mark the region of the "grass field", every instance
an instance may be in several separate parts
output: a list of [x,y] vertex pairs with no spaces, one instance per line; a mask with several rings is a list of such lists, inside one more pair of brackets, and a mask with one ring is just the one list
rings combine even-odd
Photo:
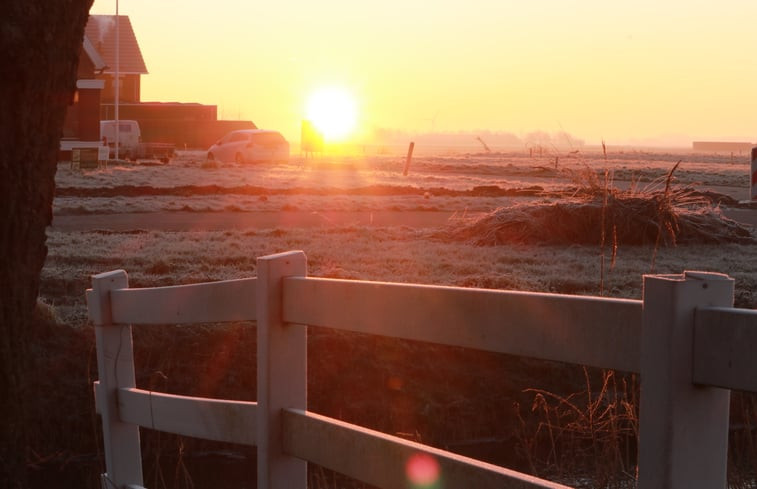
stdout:
[[[727,273],[736,279],[736,304],[740,307],[757,307],[756,246],[731,242],[671,246],[603,244],[598,229],[594,245],[522,243],[479,247],[474,240],[451,237],[463,226],[486,213],[516,205],[562,202],[593,182],[641,194],[664,190],[668,173],[680,161],[671,184],[716,193],[726,203],[748,195],[749,166],[745,156],[627,151],[612,153],[566,153],[533,158],[521,153],[459,154],[415,158],[408,176],[403,176],[404,158],[391,156],[323,157],[306,161],[296,158],[286,165],[207,164],[201,152],[182,152],[169,165],[124,163],[86,172],[58,166],[55,216],[134,213],[134,229],[116,232],[106,229],[48,232],[49,255],[42,276],[41,299],[61,324],[54,327],[73,343],[81,355],[71,359],[48,351],[41,360],[48,368],[68,372],[64,384],[80,394],[68,403],[88,403],[88,384],[93,378],[91,330],[87,323],[84,296],[90,275],[118,268],[128,270],[131,286],[158,286],[254,276],[256,256],[295,249],[306,251],[312,276],[608,296],[641,299],[642,274],[703,270]],[[533,472],[567,478],[586,475],[590,486],[600,481],[619,485],[633,477],[634,401],[638,386],[631,376],[433,346],[328,332],[311,335],[311,409],[462,452],[482,450],[493,460]],[[136,333],[139,383],[147,387],[192,394],[254,399],[254,336],[244,324],[219,328],[201,327]],[[147,213],[199,212],[232,213],[253,219],[256,212],[390,211],[449,212],[452,216],[442,227],[382,226],[327,223],[310,229],[279,225],[262,228],[170,232],[142,227],[139,218]],[[552,447],[544,444],[544,421],[564,415],[544,391],[590,409],[598,403],[597,392],[620,399],[614,419],[623,419],[622,429],[606,435],[605,444],[626,444],[613,464],[553,455],[552,449],[583,451],[585,440],[565,435]],[[149,456],[169,458],[179,467],[196,443],[147,435]],[[48,452],[80,453],[96,449],[96,428],[81,428],[94,418],[86,404],[77,443],[49,442]],[[341,485],[336,477],[314,469],[310,475],[319,487]],[[160,486],[165,464],[155,463],[149,473],[151,487]],[[734,463],[754,466],[754,460],[736,455]],[[745,400],[740,408],[749,417],[754,406]],[[563,427],[575,421],[562,419]]]
[[[748,195],[749,162],[716,155],[628,152],[615,154],[571,155],[531,158],[526,154],[462,155],[417,158],[406,178],[402,174],[404,158],[383,156],[291,161],[291,165],[207,165],[202,152],[184,152],[168,165],[121,164],[94,171],[78,171],[61,164],[57,176],[58,190],[54,205],[55,216],[124,213],[134,213],[133,231],[113,233],[106,228],[87,233],[49,231],[49,258],[44,273],[43,298],[67,310],[77,302],[91,274],[118,267],[128,270],[136,284],[151,285],[231,278],[253,275],[256,256],[299,248],[309,256],[311,274],[336,277],[588,294],[599,294],[601,250],[599,229],[595,246],[519,246],[480,247],[464,242],[439,239],[440,233],[460,227],[461,221],[503,207],[535,201],[558,201],[579,187],[587,170],[612,172],[612,186],[646,191],[663,189],[665,176],[677,161],[682,161],[675,174],[675,184],[716,190],[732,198]],[[327,222],[315,229],[290,228],[283,224],[265,229],[230,229],[219,232],[162,232],[141,227],[140,218],[144,213],[201,212],[233,213],[243,218],[259,212],[293,211],[312,214],[333,211],[406,211],[448,212],[453,218],[440,229],[344,225],[332,226]],[[753,247],[734,244],[672,246],[658,250],[654,266],[657,273],[678,273],[687,268],[731,273],[737,280],[737,304],[748,307],[753,306]],[[640,299],[641,274],[652,272],[653,247],[619,247],[614,267],[606,272],[604,294]],[[81,321],[83,310],[72,307],[71,314]]]

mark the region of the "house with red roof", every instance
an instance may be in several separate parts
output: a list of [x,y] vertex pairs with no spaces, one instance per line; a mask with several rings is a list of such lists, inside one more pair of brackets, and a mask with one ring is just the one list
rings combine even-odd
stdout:
[[[139,103],[141,99],[140,86],[141,76],[149,73],[142,55],[139,44],[128,16],[120,15],[118,19],[119,44],[119,77],[121,81],[119,89],[119,99],[121,103]],[[112,108],[115,98],[116,46],[116,17],[109,15],[91,15],[85,29],[85,43],[88,40],[106,64],[105,69],[97,74],[97,79],[103,80],[105,84],[101,94],[101,103]]]
[[[255,125],[250,121],[217,120],[217,106],[194,103],[170,102],[145,102],[141,100],[141,77],[149,73],[132,24],[128,16],[120,15],[118,19],[118,42],[119,120],[136,120],[140,125],[143,142],[170,142],[181,148],[206,148],[229,131],[237,129],[254,129]],[[116,47],[116,15],[90,15],[85,31],[77,75],[77,88],[73,102],[68,111],[63,131],[62,149],[100,145],[99,121],[115,119]]]

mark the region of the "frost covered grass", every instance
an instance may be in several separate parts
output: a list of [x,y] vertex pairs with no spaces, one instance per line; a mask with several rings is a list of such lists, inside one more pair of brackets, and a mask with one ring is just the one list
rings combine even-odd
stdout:
[[[210,281],[255,276],[255,257],[295,249],[306,250],[311,275],[338,278],[388,281],[595,295],[600,291],[600,262],[597,246],[533,246],[517,245],[480,247],[473,244],[443,241],[433,236],[434,231],[405,228],[375,228],[346,227],[316,231],[305,229],[276,229],[257,231],[175,232],[143,231],[127,233],[93,232],[72,233],[50,232],[48,238],[49,256],[43,272],[42,297],[61,308],[66,303],[74,308],[70,313],[84,321],[83,290],[89,286],[89,275],[117,268],[128,270],[133,286],[155,286]],[[737,304],[743,307],[757,307],[757,277],[747,264],[757,262],[757,249],[750,245],[691,245],[659,249],[654,273],[680,273],[684,270],[710,270],[729,274],[736,279]],[[623,246],[618,249],[614,267],[605,273],[604,286],[605,295],[641,299],[642,274],[651,272],[653,248],[649,246]]]
[[[338,225],[307,229],[281,226],[264,229],[172,232],[138,229],[123,231],[48,231],[48,258],[42,274],[41,298],[46,317],[54,318],[55,328],[66,328],[79,356],[62,362],[59,355],[45,354],[54,370],[63,364],[80,386],[80,397],[61,401],[69,411],[91,415],[92,339],[83,296],[93,274],[120,268],[129,273],[131,287],[183,284],[254,276],[256,257],[294,249],[305,250],[311,276],[607,296],[641,299],[642,274],[706,270],[729,274],[736,279],[736,306],[757,308],[757,275],[749,264],[757,261],[756,247],[739,243],[617,246],[611,267],[604,263],[599,245],[513,243],[479,247],[473,240],[444,240],[440,229]],[[287,165],[207,165],[201,152],[183,152],[168,165],[126,165],[90,172],[76,172],[60,167],[56,178],[61,194],[55,200],[55,215],[134,213],[177,211],[250,212],[350,210],[439,210],[463,215],[489,213],[514,201],[513,196],[487,195],[493,188],[542,188],[555,203],[577,172],[613,170],[615,185],[631,188],[659,180],[681,159],[676,183],[723,186],[735,196],[748,191],[748,164],[713,155],[654,154],[635,152],[567,156],[534,158],[521,154],[454,155],[416,158],[406,179],[402,177],[403,158],[385,156],[324,158],[306,163],[295,158]],[[610,399],[619,399],[621,411],[599,422],[627,421],[633,425],[633,387],[625,390],[624,378],[510,357],[325,331],[311,334],[311,404],[317,411],[443,447],[464,447],[479,439],[495,438],[503,443],[502,454],[519,469],[566,476],[588,474],[577,458],[550,459],[552,451],[575,445],[585,448],[583,437],[563,438],[560,446],[544,444],[544,429],[581,434],[580,419],[567,418],[559,405],[566,399],[579,411],[591,412]],[[254,331],[244,324],[225,327],[145,329],[134,336],[142,386],[191,394],[250,399],[254,392]],[[172,455],[199,447],[191,441],[145,437],[146,453]],[[608,466],[595,468],[594,482],[614,477]],[[622,458],[621,479],[627,481],[633,460]],[[751,464],[755,454],[742,451],[734,463]],[[754,418],[754,403],[742,399],[746,419]],[[91,450],[93,440],[81,440],[71,451]],[[55,330],[44,336],[51,352],[56,349]],[[371,187],[385,192],[362,196],[354,190]],[[332,477],[316,471],[313,487]],[[753,431],[745,431],[742,447],[754,442]],[[229,190],[240,185],[263,190],[237,192]],[[66,440],[62,422],[54,439]],[[202,196],[186,190],[203,186]],[[102,189],[111,189],[109,196],[96,196]],[[615,443],[612,432],[603,442]],[[76,426],[92,422],[85,416]],[[478,186],[482,192],[464,194]],[[621,430],[624,444],[629,433]]]

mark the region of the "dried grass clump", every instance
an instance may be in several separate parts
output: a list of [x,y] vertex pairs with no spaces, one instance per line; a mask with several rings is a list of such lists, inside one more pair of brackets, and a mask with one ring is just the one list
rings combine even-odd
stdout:
[[458,220],[448,231],[449,238],[487,246],[507,244],[596,245],[611,243],[615,247],[622,245],[642,245],[669,246],[686,244],[754,243],[755,239],[747,228],[724,216],[718,207],[689,188],[671,189],[666,187],[664,191],[638,193],[613,189],[604,189],[598,186],[583,189],[580,193],[557,202],[535,202],[500,208],[479,218]]
[[577,487],[627,488],[633,486],[637,466],[639,386],[636,375],[622,375],[610,370],[601,371],[601,380],[597,383],[597,372],[584,368],[585,389],[568,395],[563,395],[541,389],[530,388],[523,391],[532,396],[531,413],[524,413],[520,405],[516,406],[520,427],[517,436],[520,443],[518,448],[523,451],[531,473],[538,476],[571,483]]

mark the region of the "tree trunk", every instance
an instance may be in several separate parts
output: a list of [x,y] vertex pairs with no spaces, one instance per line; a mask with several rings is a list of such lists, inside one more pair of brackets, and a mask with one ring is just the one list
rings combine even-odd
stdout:
[[41,270],[46,256],[46,228],[51,222],[57,156],[65,113],[74,93],[79,54],[82,46],[83,34],[92,0],[3,0],[0,9],[0,119],[0,285],[3,289],[0,302],[0,483],[4,487],[25,487],[25,468],[29,450],[26,425],[34,420],[24,419],[25,404],[34,400],[25,389],[27,338],[38,293]]

